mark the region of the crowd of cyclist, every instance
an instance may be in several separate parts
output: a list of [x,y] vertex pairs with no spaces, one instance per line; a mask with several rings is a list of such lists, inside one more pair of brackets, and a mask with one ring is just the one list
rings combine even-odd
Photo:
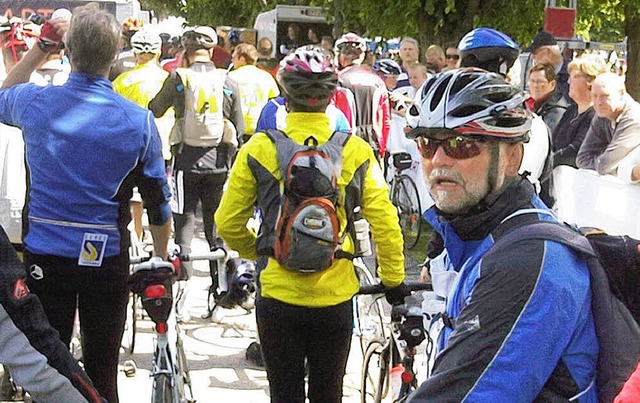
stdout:
[[[256,262],[258,289],[256,316],[272,401],[340,402],[354,319],[350,301],[359,288],[350,257],[358,254],[351,231],[354,206],[360,207],[376,245],[379,276],[390,304],[402,304],[407,294],[401,233],[384,174],[388,155],[405,147],[419,156],[421,180],[435,203],[424,215],[436,230],[429,246],[430,256],[444,262],[461,276],[448,292],[447,315],[451,320],[439,341],[440,352],[432,375],[409,401],[475,400],[548,401],[572,398],[596,402],[595,367],[598,346],[591,317],[587,267],[566,248],[541,240],[523,242],[512,256],[485,255],[493,243],[510,229],[535,221],[554,221],[553,167],[560,163],[618,175],[632,183],[640,179],[636,149],[640,140],[640,108],[597,56],[565,60],[552,36],[541,31],[528,49],[536,62],[527,75],[531,98],[519,89],[518,44],[502,32],[482,27],[467,33],[456,46],[428,46],[425,64],[419,63],[420,48],[414,38],[402,38],[398,59],[374,56],[361,36],[348,32],[329,46],[310,45],[292,49],[274,69],[272,44],[260,37],[256,47],[230,32],[226,45],[211,26],[190,27],[177,39],[131,18],[121,26],[108,13],[93,8],[74,10],[73,18],[8,22],[4,35],[3,57],[8,75],[0,92],[0,121],[21,128],[26,150],[27,194],[20,233],[2,238],[2,273],[9,294],[0,315],[16,324],[0,330],[25,336],[23,350],[38,358],[39,372],[12,371],[15,379],[41,401],[117,401],[117,363],[126,310],[129,236],[126,227],[133,214],[136,236],[142,238],[142,205],[147,210],[156,256],[166,257],[170,231],[184,252],[190,251],[197,205],[201,202],[206,239],[212,249],[224,244]],[[283,262],[277,242],[285,174],[272,129],[280,130],[296,143],[324,144],[343,134],[336,180],[340,249],[329,266],[311,273],[292,270]],[[63,347],[69,344],[76,307],[79,311],[86,374]],[[6,354],[4,346],[0,359],[12,369],[24,358]],[[25,272],[9,245],[23,243]],[[262,224],[257,234],[245,225],[258,211]],[[500,268],[518,266],[536,269],[507,274]],[[568,299],[564,312],[557,312],[557,298]],[[187,281],[193,270],[185,264],[180,281]],[[423,339],[421,324],[406,333]],[[18,318],[38,314],[37,326]],[[178,309],[179,321],[189,321],[188,312]],[[590,101],[590,90],[603,94]],[[551,248],[556,255],[552,260],[544,251]],[[25,312],[26,300],[37,307]]]

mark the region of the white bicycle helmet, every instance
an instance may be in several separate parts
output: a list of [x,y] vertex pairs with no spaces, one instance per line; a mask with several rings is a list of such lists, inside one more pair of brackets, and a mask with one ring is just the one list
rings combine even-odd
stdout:
[[337,55],[341,53],[353,54],[357,56],[363,60],[365,55],[367,45],[365,40],[357,34],[351,32],[341,36],[340,38],[336,40],[334,50],[335,54]]
[[161,51],[162,40],[158,34],[148,31],[143,29],[143,30],[138,31],[132,36],[130,41],[132,50],[136,53],[148,53],[159,54]]
[[277,77],[279,83],[288,101],[300,105],[311,107],[319,105],[325,107],[337,86],[337,77],[333,70],[329,58],[320,50],[313,46],[306,46],[297,49],[281,61]]
[[213,28],[206,26],[196,26],[184,32],[181,39],[182,46],[188,51],[193,51],[201,49],[212,49],[218,42],[218,37],[215,30]]
[[466,136],[511,142],[528,141],[531,122],[531,115],[524,105],[525,97],[521,91],[509,84],[498,74],[475,68],[465,68],[452,70],[439,74],[427,81],[422,88],[422,100],[418,107],[412,105],[407,114],[407,122],[413,129],[408,136],[414,138],[433,129],[449,129]]

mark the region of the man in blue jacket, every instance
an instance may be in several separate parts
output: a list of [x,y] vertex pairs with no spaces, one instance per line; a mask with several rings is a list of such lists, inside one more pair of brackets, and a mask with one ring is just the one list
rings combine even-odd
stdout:
[[410,136],[417,140],[428,188],[435,205],[424,214],[445,242],[439,272],[433,260],[431,270],[435,285],[439,274],[456,278],[446,291],[445,327],[439,338],[439,351],[432,374],[410,398],[410,402],[441,401],[506,402],[563,401],[597,402],[597,392],[594,383],[598,347],[591,308],[590,280],[587,264],[564,245],[547,240],[529,239],[518,241],[503,250],[489,253],[497,240],[517,227],[544,220],[556,220],[553,214],[535,194],[532,183],[517,174],[523,154],[522,143],[528,140],[531,118],[523,106],[524,94],[506,83],[500,75],[473,68],[448,71],[433,78],[425,85],[425,96]]
[[[24,260],[29,273],[27,284],[30,290],[40,298],[49,322],[60,334],[61,340],[68,345],[71,339],[76,307],[80,319],[85,370],[102,396],[112,403],[118,403],[117,386],[118,353],[124,327],[128,294],[127,281],[129,270],[128,243],[129,203],[134,185],[138,187],[148,212],[150,227],[154,240],[154,254],[164,258],[171,230],[170,191],[167,183],[160,139],[151,113],[116,94],[107,78],[110,66],[117,54],[120,28],[115,18],[95,5],[75,11],[70,23],[61,19],[52,20],[43,26],[39,44],[27,52],[21,62],[10,71],[0,91],[0,121],[21,128],[25,142],[28,176],[26,205],[23,217]],[[52,52],[59,50],[62,36],[66,33],[65,44],[73,69],[65,85],[41,87],[26,83],[32,71]]]

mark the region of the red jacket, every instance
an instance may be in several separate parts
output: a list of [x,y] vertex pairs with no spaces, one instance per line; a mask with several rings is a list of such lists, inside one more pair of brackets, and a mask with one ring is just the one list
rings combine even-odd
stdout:
[[640,361],[638,366],[624,385],[622,389],[615,399],[613,403],[640,403]]

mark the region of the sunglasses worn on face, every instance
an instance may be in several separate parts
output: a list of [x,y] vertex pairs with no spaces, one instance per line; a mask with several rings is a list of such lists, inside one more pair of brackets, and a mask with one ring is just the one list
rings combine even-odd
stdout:
[[423,158],[429,159],[433,158],[439,146],[442,146],[443,150],[448,157],[459,160],[468,159],[477,156],[481,153],[483,141],[460,136],[456,136],[438,140],[438,139],[423,137],[419,137],[416,139],[419,150]]
[[456,54],[450,55],[451,54],[447,54],[446,57],[448,59],[459,60],[460,56]]

